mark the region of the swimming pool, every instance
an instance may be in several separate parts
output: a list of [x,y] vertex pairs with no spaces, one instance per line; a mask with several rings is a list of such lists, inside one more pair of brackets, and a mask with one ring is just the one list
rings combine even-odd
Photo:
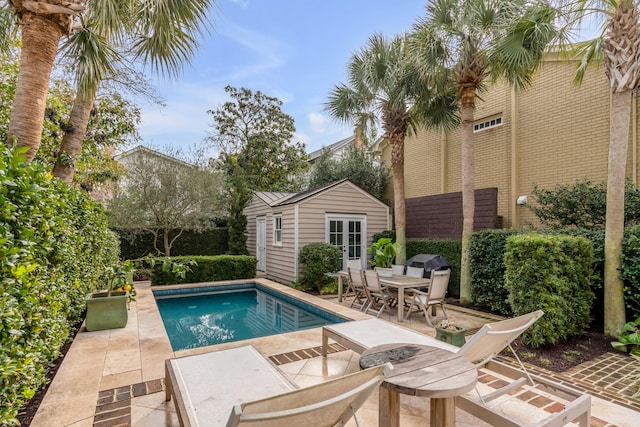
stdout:
[[347,321],[345,318],[256,283],[239,284],[173,289],[164,289],[152,290],[173,350],[175,351],[290,332],[302,330]]

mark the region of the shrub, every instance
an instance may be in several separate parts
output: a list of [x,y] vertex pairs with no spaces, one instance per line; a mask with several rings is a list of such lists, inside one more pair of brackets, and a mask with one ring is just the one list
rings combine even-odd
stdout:
[[[210,256],[226,254],[228,250],[228,244],[229,238],[227,228],[215,228],[200,232],[189,230],[176,230],[176,232],[183,232],[180,238],[176,240],[172,246],[171,251],[172,256],[203,255]],[[121,259],[137,259],[145,256],[149,254],[156,254],[153,241],[153,236],[151,232],[142,230],[138,231],[134,231],[124,228],[112,228],[120,236],[121,254]],[[160,231],[158,239],[161,245],[162,239],[162,231]]]
[[165,271],[168,264],[160,262],[151,267],[152,272],[151,277],[151,285],[161,285],[229,280],[242,279],[250,279],[255,278],[256,272],[256,258],[251,256],[239,255],[221,255],[217,256],[193,256],[173,257],[169,258],[175,263],[188,265],[192,262],[196,262],[190,266],[191,271],[186,273],[183,279],[179,277],[171,271]]
[[506,270],[505,275],[506,286],[510,293],[509,302],[516,316],[540,309],[546,313],[522,337],[525,342],[535,347],[545,344],[554,344],[569,337],[583,333],[589,322],[589,315],[594,293],[590,289],[590,278],[592,259],[592,245],[584,237],[562,236],[547,236],[532,233],[513,236],[507,239],[505,257]]
[[25,149],[9,150],[3,146],[0,150],[0,304],[1,310],[0,349],[0,421],[2,425],[17,424],[15,417],[19,409],[45,383],[47,370],[60,353],[60,349],[69,338],[71,327],[79,321],[85,306],[85,298],[88,293],[101,287],[99,281],[100,270],[94,267],[117,262],[118,254],[117,239],[108,229],[104,210],[82,192],[54,179],[38,163],[27,163],[24,157]]
[[509,292],[505,285],[504,277],[505,271],[504,255],[507,238],[516,234],[522,233],[522,231],[512,230],[486,230],[474,233],[471,237],[471,252],[470,256],[472,277],[471,296],[473,304],[489,308],[493,311],[509,316],[513,313],[508,301]]
[[395,241],[396,237],[396,235],[395,230],[384,230],[378,233],[374,233],[372,239],[373,242],[377,242],[380,238],[389,238],[393,240],[391,241]]
[[636,318],[640,317],[640,226],[636,226],[627,228],[623,242],[623,249],[621,275],[624,281],[624,294],[627,318]]
[[319,291],[332,280],[327,274],[339,271],[342,267],[342,251],[337,247],[327,243],[316,242],[305,245],[300,251],[297,259],[303,266],[302,276],[300,281],[303,286],[311,288],[315,288]]

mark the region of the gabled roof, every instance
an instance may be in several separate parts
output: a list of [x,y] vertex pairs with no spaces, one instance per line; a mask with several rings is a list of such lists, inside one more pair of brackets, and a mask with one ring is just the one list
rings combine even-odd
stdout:
[[333,153],[337,151],[350,144],[354,143],[355,139],[354,135],[346,138],[335,143],[331,144],[327,146],[323,146],[321,149],[314,151],[309,154],[309,162],[312,163],[322,154],[323,150],[328,150]]
[[349,181],[348,179],[344,179],[337,181],[315,189],[308,190],[293,194],[280,200],[272,206],[282,206],[297,203],[314,195],[323,192],[344,182]]
[[290,197],[296,195],[296,193],[278,192],[255,192],[254,194],[261,200],[266,204],[272,207],[276,205],[281,201],[285,200]]
[[124,158],[128,157],[136,153],[142,153],[151,155],[186,166],[193,167],[194,165],[174,157],[167,155],[155,150],[139,145],[131,149],[118,154],[113,157],[114,160],[119,161]]

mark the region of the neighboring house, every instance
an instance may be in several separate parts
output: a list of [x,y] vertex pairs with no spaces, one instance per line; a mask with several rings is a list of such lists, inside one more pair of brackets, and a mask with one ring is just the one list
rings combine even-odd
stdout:
[[354,143],[356,139],[354,134],[335,143],[325,146],[318,150],[314,151],[309,154],[309,162],[312,166],[321,155],[322,155],[323,151],[328,150],[330,153],[330,158],[334,160],[338,160],[342,158],[345,148],[350,145]]
[[[573,184],[579,179],[588,179],[594,182],[606,182],[611,108],[610,92],[603,68],[588,69],[581,87],[572,83],[576,62],[561,60],[550,55],[546,58],[528,90],[519,92],[502,83],[490,84],[477,101],[475,113],[475,154],[476,228],[516,228],[539,223],[525,204],[533,202],[531,192],[535,184],[540,188],[551,189],[560,184]],[[407,228],[407,237],[460,237],[462,228],[460,130],[447,133],[423,130],[405,139],[405,181]],[[639,157],[638,130],[638,96],[633,102],[627,169],[627,177],[638,185]],[[382,144],[383,160],[390,164],[390,147]]]
[[343,264],[346,265],[346,260],[360,258],[364,267],[366,263],[366,248],[371,245],[373,234],[390,228],[389,207],[384,203],[348,180],[341,180],[323,187],[298,193],[256,192],[243,212],[247,217],[247,247],[250,253],[258,258],[258,270],[265,272],[269,278],[285,283],[290,283],[299,276],[301,267],[298,263],[298,254],[301,248],[312,242],[328,242],[340,247],[343,251]]
[[165,162],[173,165],[177,168],[191,168],[195,167],[191,164],[176,158],[146,147],[139,145],[131,149],[123,152],[114,156],[114,160],[118,161],[124,168],[125,172],[118,182],[117,187],[122,188],[127,185],[127,181],[126,172],[137,165],[141,164],[143,159],[146,164],[150,162]]

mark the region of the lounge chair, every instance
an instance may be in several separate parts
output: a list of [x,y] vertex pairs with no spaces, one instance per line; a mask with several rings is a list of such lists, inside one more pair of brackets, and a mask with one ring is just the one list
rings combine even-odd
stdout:
[[509,398],[535,387],[543,392],[566,399],[567,403],[564,408],[556,413],[549,414],[536,426],[558,426],[577,420],[581,426],[588,426],[590,417],[590,396],[555,382],[528,373],[521,362],[519,370],[492,360],[533,323],[544,314],[541,310],[498,322],[486,324],[460,348],[440,341],[428,336],[379,319],[370,319],[323,326],[323,339],[322,354],[325,356],[329,338],[358,353],[375,346],[393,343],[405,343],[427,345],[448,350],[462,355],[484,372],[494,373],[503,379],[507,386],[483,396],[478,386],[476,394],[468,393],[456,399],[457,406],[473,415],[494,425],[516,426],[523,425],[506,411],[499,408]]
[[252,346],[245,346],[236,348],[166,360],[166,400],[173,398],[181,426],[225,426],[230,427],[250,425],[263,427],[289,425],[298,425],[323,427],[344,425],[364,402],[379,386],[390,369],[389,364],[361,371],[308,387],[299,389],[279,369]]

